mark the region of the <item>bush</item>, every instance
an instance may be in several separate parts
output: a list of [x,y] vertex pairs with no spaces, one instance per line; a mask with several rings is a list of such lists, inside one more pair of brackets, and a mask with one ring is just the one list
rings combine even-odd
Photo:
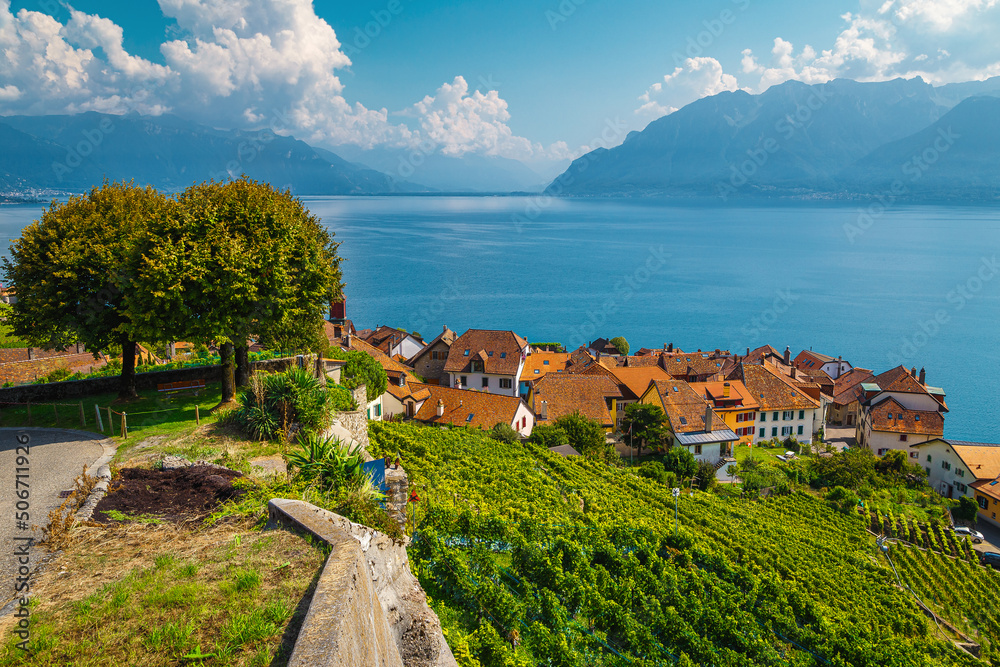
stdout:
[[532,443],[548,449],[554,447],[561,446],[569,444],[569,439],[565,431],[557,426],[551,425],[540,425],[533,428],[528,441]]
[[959,498],[958,505],[953,511],[954,517],[966,521],[974,521],[977,517],[979,508],[976,502],[971,498],[967,496],[963,496]]
[[280,434],[287,438],[293,431],[320,432],[328,426],[331,414],[331,396],[326,387],[306,370],[295,367],[280,373],[253,373],[249,387],[239,395],[239,406],[233,419],[253,438],[262,440],[271,439]]
[[512,443],[518,441],[520,436],[509,424],[501,423],[497,423],[491,430],[490,437],[501,442],[508,443]]
[[357,410],[358,406],[351,391],[342,385],[329,381],[327,383],[327,390],[329,395],[330,409],[336,412],[344,412]]
[[666,470],[662,462],[656,461],[646,461],[638,466],[637,471],[640,476],[656,481],[666,487],[673,487],[677,486],[677,476],[674,472]]
[[717,482],[715,465],[711,461],[702,460],[697,462],[697,488],[703,491],[709,491],[715,487]]
[[370,402],[375,400],[386,391],[387,383],[387,376],[383,367],[372,357],[367,353],[356,350],[351,350],[346,355],[346,364],[342,367],[341,383],[349,389],[354,389],[363,384],[366,386],[367,400]]
[[663,455],[663,464],[666,470],[674,472],[680,478],[687,478],[693,476],[698,469],[698,464],[689,450],[682,447],[672,447]]
[[566,433],[569,444],[582,454],[601,456],[606,448],[606,439],[604,430],[598,422],[584,416],[578,412],[562,416],[555,421],[555,425]]
[[846,514],[852,512],[857,505],[859,501],[858,497],[852,491],[841,486],[836,486],[826,494],[825,498],[831,506]]

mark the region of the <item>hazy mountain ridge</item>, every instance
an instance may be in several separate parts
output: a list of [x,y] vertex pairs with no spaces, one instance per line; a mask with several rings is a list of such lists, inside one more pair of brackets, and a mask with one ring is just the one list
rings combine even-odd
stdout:
[[[956,106],[973,94],[1000,95],[1000,78],[936,88],[918,79],[863,83],[843,79],[813,86],[790,80],[755,96],[742,91],[723,93],[696,101],[651,123],[641,132],[631,133],[623,144],[610,150],[600,149],[580,157],[547,188],[547,192],[577,196],[761,196],[849,196],[876,191],[871,180],[878,173],[878,183],[886,183],[885,175],[900,170],[899,155],[877,152],[880,148],[915,137],[930,129]],[[980,128],[964,123],[966,135],[984,134],[981,141],[970,137],[965,150],[955,152],[935,170],[943,181],[969,181],[969,172],[1000,157],[995,147],[1000,139],[1000,130],[987,123]],[[980,195],[989,197],[996,180],[980,179]],[[911,195],[919,194],[933,181],[929,179],[907,191]],[[853,170],[855,165],[869,175],[859,177]]]
[[297,194],[375,194],[426,190],[420,186],[402,182],[370,168],[354,165],[332,154],[322,154],[304,142],[267,131],[226,131],[213,129],[171,115],[148,117],[135,114],[121,116],[89,112],[76,115],[24,116],[0,117],[0,140],[5,149],[0,155],[0,189],[10,191],[29,189],[86,190],[106,178],[131,180],[169,190],[180,190],[194,182],[243,174],[281,188],[289,187]]

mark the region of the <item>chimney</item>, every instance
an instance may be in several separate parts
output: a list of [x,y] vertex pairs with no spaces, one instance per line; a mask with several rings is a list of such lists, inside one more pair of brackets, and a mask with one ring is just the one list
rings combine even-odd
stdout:
[[916,379],[917,375],[917,372],[915,366],[910,368],[910,373],[911,377],[915,379]]
[[797,368],[793,365],[790,370],[790,376],[792,379],[796,379],[797,373]]
[[668,344],[663,344],[663,348],[664,352],[668,352],[669,351],[668,346]]
[[548,416],[548,402],[545,400],[541,401],[540,416],[541,420],[547,420]]
[[439,399],[436,408],[436,413],[437,417],[442,417],[444,413],[444,405],[443,400]]
[[443,332],[441,333],[444,333],[448,331],[448,329],[447,325],[443,325]]
[[671,343],[669,343],[667,347],[667,351],[670,352],[674,351],[673,350],[673,344]]
[[922,367],[919,372],[919,382],[922,386],[926,384],[926,375],[925,368]]
[[786,365],[790,365],[790,349],[787,345],[784,354],[784,364]]
[[750,348],[748,347],[747,346],[746,353],[745,357],[749,357],[750,352]]
[[729,382],[725,382],[723,386],[723,396],[724,398],[728,398],[730,396],[730,392],[731,386]]
[[33,352],[31,347],[27,347],[27,356],[28,360],[30,360],[34,358],[33,356]]
[[704,431],[708,432],[712,431],[712,418],[713,410],[711,404],[706,404],[704,419],[705,425]]

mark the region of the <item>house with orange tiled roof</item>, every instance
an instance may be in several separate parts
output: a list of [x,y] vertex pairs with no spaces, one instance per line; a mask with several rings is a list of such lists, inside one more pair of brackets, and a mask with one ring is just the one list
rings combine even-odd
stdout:
[[448,376],[444,369],[451,346],[459,335],[444,325],[441,333],[431,341],[415,355],[409,359],[407,363],[414,368],[415,372],[424,378],[431,384],[448,384]]
[[[950,498],[968,496],[976,500],[982,511],[984,503],[976,495],[977,489],[987,486],[1000,475],[1000,444],[972,442],[938,438],[911,445],[911,451],[917,454],[912,463],[922,466],[926,471],[928,484],[943,497]],[[993,517],[988,514],[985,518],[992,521]]]
[[[615,380],[618,384],[623,397],[615,403],[615,409],[616,430],[620,430],[625,414],[625,409],[628,405],[638,402],[646,391],[651,383],[657,380],[668,380],[672,377],[662,368],[657,365],[647,366],[618,366],[609,363],[606,369],[607,375]],[[586,372],[596,374],[599,370],[589,370]]]
[[529,350],[528,341],[511,331],[470,329],[456,339],[450,348],[444,371],[448,374],[449,386],[517,397],[519,393],[519,382]]
[[669,445],[686,447],[697,460],[703,460],[715,463],[732,455],[733,448],[740,438],[715,411],[711,402],[706,400],[686,382],[672,378],[668,380],[657,380],[651,383],[640,399],[644,403],[655,405],[661,408],[666,418],[665,425],[669,432]]
[[434,385],[421,385],[418,389],[427,391],[427,397],[421,401],[413,416],[415,420],[435,425],[460,426],[470,428],[492,429],[496,424],[501,423],[509,425],[523,437],[529,437],[535,422],[534,416],[524,401],[517,397],[485,392],[466,390]]
[[784,440],[792,437],[801,442],[810,442],[822,424],[822,403],[809,395],[792,379],[782,373],[772,364],[766,362],[762,364],[741,363],[727,379],[741,381],[759,406],[755,432],[753,436],[753,444],[773,439]]
[[382,398],[384,417],[389,419],[397,415],[402,415],[412,419],[424,401],[428,399],[430,395],[429,391],[424,384],[411,381],[406,374],[395,374],[388,377],[386,391]]
[[726,355],[707,352],[698,351],[693,353],[664,353],[659,356],[659,365],[674,378],[690,382],[704,382],[722,379],[723,375],[723,369],[727,359]]
[[616,402],[624,398],[617,382],[610,375],[598,374],[557,374],[549,373],[533,384],[528,401],[536,418],[536,424],[550,424],[560,417],[577,412],[600,423],[608,434],[616,430]]
[[400,329],[384,325],[380,325],[373,331],[362,337],[365,341],[382,351],[392,358],[401,357],[405,360],[413,357],[425,347],[424,341],[418,336]]
[[858,423],[856,429],[857,444],[868,447],[880,456],[893,449],[904,451],[910,456],[912,445],[943,436],[944,416],[948,410],[943,389],[928,386],[925,381],[925,371],[921,371],[919,379],[915,368],[908,371],[905,367],[899,366],[874,377],[860,385]]
[[851,370],[852,365],[841,357],[834,357],[809,350],[802,350],[791,363],[800,370],[821,370],[834,380]]
[[860,387],[862,383],[868,382],[874,377],[874,373],[868,369],[855,367],[835,380],[834,385],[833,399],[828,410],[827,419],[828,423],[845,426],[855,426],[858,420],[859,410],[859,399],[862,394]]
[[739,439],[740,444],[752,444],[755,430],[759,404],[741,381],[735,380],[715,381],[717,382],[695,383],[690,383],[691,388],[713,406],[716,413],[722,417],[728,427],[735,432]]
[[549,373],[565,373],[570,361],[570,353],[562,352],[536,351],[528,355],[523,366],[519,382],[519,395],[525,399],[529,396],[531,386],[537,381]]

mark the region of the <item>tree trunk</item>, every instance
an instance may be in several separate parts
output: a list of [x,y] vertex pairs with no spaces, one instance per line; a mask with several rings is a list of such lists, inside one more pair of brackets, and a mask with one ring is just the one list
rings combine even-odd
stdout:
[[248,385],[250,381],[249,350],[248,345],[235,346],[236,377],[235,382],[237,387],[244,387]]
[[219,407],[235,402],[235,372],[234,345],[230,341],[221,345],[220,350],[220,356],[222,371],[222,394]]
[[137,345],[136,341],[128,339],[126,335],[121,338],[122,356],[122,369],[120,377],[119,392],[118,398],[125,400],[137,398],[136,383],[136,369],[135,358]]

